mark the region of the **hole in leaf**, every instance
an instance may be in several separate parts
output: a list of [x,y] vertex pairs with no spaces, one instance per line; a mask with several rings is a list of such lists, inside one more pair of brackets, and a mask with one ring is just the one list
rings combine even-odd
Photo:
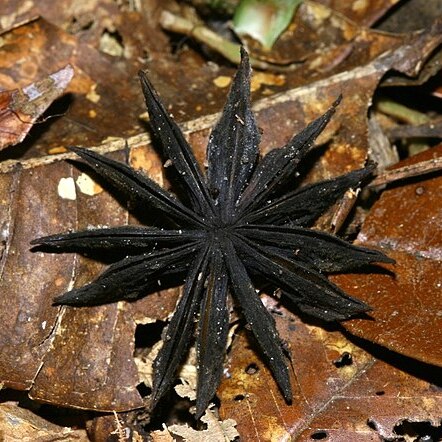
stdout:
[[164,328],[167,322],[161,321],[154,321],[156,322],[145,324],[137,324],[135,332],[135,349],[141,349],[150,348],[156,343],[161,340],[161,336]]
[[235,396],[234,399],[236,401],[241,401],[245,399],[245,396],[243,394],[239,394]]
[[339,368],[350,365],[353,363],[351,353],[347,352],[343,352],[338,359],[334,360],[333,363],[337,369],[338,368]]
[[94,24],[94,20],[92,16],[88,14],[83,15],[79,16],[74,16],[71,20],[69,24],[68,23],[67,31],[72,34],[76,34],[82,32],[90,30]]
[[328,433],[326,431],[322,430],[318,430],[311,434],[310,438],[314,440],[322,440],[327,438],[328,437]]
[[120,57],[124,55],[124,48],[123,39],[121,35],[117,30],[113,31],[106,29],[105,28],[101,36],[100,41],[99,47],[100,51],[115,57]]
[[412,440],[417,440],[420,442],[429,442],[438,441],[442,440],[442,424],[438,426],[434,426],[429,422],[414,422],[407,420],[405,420],[394,426],[393,430],[395,434],[401,436],[405,436],[409,438],[415,438]]
[[248,365],[245,370],[247,374],[252,375],[256,374],[259,370],[259,368],[257,364],[256,363],[252,363]]
[[378,429],[374,421],[370,419],[368,419],[367,422],[368,427],[376,431],[378,430]]
[[136,387],[141,397],[143,397],[143,398],[148,396],[152,393],[152,389],[143,382],[140,382]]

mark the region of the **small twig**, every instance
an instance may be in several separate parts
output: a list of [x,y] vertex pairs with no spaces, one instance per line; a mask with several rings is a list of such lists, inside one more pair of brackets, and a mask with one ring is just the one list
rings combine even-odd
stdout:
[[[167,11],[163,11],[160,17],[160,23],[163,28],[169,31],[189,36],[202,43],[219,53],[234,64],[240,63],[240,45],[227,40],[200,23],[195,23],[187,19]],[[296,65],[281,66],[259,60],[250,56],[250,63],[253,67],[264,70],[285,71],[293,69]]]
[[431,121],[430,117],[425,114],[409,108],[399,103],[389,99],[385,98],[381,98],[376,101],[375,105],[377,110],[383,113],[393,117],[399,120],[409,124],[415,125],[419,125],[427,123]]
[[367,187],[375,187],[391,183],[400,180],[409,178],[434,172],[442,170],[442,157],[438,157],[430,160],[424,161],[408,166],[406,166],[392,170],[387,170],[383,172],[374,179]]
[[337,233],[341,229],[353,207],[357,199],[360,189],[349,189],[344,195],[340,202],[336,211],[335,212],[331,221],[331,226],[332,232]]
[[402,125],[390,128],[385,131],[387,136],[389,139],[408,138],[420,138],[425,137],[438,138],[442,138],[442,119],[438,119],[432,121],[425,124],[415,125]]

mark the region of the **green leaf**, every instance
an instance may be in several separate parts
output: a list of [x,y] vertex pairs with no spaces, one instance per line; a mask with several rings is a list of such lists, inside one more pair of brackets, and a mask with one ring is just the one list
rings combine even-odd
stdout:
[[233,20],[234,30],[239,36],[248,35],[261,43],[266,50],[270,50],[280,35],[289,25],[296,11],[302,0],[242,0],[236,9]]

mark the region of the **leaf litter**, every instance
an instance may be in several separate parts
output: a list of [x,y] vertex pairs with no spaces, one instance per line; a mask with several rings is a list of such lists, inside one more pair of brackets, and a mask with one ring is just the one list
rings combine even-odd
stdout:
[[[412,66],[418,66],[420,60],[432,51],[431,40],[433,38],[432,44],[436,47],[437,43],[436,31],[433,35],[431,31],[426,35],[430,36],[427,40],[421,34],[421,38],[414,36],[415,41],[411,45],[412,48],[406,57],[399,58],[400,51],[397,52],[398,56],[395,59],[394,52],[390,58],[386,57],[382,59],[383,66],[378,63],[375,69],[367,67],[365,73],[370,82],[367,82],[363,74],[361,78],[362,71],[357,70],[353,73],[350,69],[351,74],[343,77],[339,88],[333,88],[329,91],[329,95],[325,95],[327,88],[321,88],[320,83],[310,90],[309,94],[305,95],[308,88],[304,90],[300,89],[299,92],[289,94],[287,98],[266,99],[262,102],[257,104],[259,125],[263,130],[263,144],[264,152],[280,144],[284,144],[289,138],[293,132],[300,129],[305,122],[310,120],[319,112],[312,104],[316,102],[318,96],[326,103],[328,98],[335,96],[341,91],[345,90],[345,81],[356,86],[360,80],[359,88],[355,88],[356,90],[349,88],[344,96],[351,93],[354,98],[351,106],[346,104],[346,100],[341,104],[341,108],[336,116],[338,120],[342,118],[342,123],[339,125],[332,125],[326,132],[319,142],[323,143],[331,140],[330,147],[330,152],[327,157],[320,160],[307,177],[307,181],[326,177],[335,176],[346,171],[346,166],[352,164],[353,168],[360,167],[364,162],[367,143],[363,136],[358,137],[358,133],[364,132],[366,127],[365,118],[356,119],[355,123],[351,119],[358,115],[364,116],[374,90],[379,80],[387,69],[393,68],[401,70],[401,62],[408,74],[415,75],[417,72],[412,69]],[[57,176],[53,176],[55,169],[60,167],[63,156],[58,156],[51,159],[44,158],[42,162],[38,159],[32,159],[22,163],[23,170],[16,170],[13,162],[7,162],[2,165],[2,170],[9,171],[7,174],[2,176],[2,186],[0,186],[5,192],[2,201],[3,206],[8,208],[7,212],[1,212],[2,217],[2,221],[6,220],[6,226],[11,226],[10,220],[14,220],[14,235],[19,237],[23,235],[19,220],[18,222],[14,213],[18,213],[25,214],[29,212],[29,201],[32,201],[32,194],[23,206],[24,210],[17,206],[17,201],[22,198],[23,189],[35,188],[40,181],[49,179],[52,184],[45,184],[45,188],[51,188],[55,189],[54,184],[58,182],[60,178],[68,176],[76,176],[76,170],[69,167],[65,169]],[[48,213],[48,220],[53,220],[50,226],[36,226],[36,229],[23,239],[22,246],[17,249],[18,242],[15,245],[8,241],[6,241],[7,250],[6,254],[8,258],[15,255],[17,250],[22,257],[24,253],[19,250],[25,250],[26,241],[32,238],[32,234],[36,236],[51,227],[51,231],[59,231],[70,227],[76,228],[80,225],[87,226],[87,218],[91,224],[111,225],[113,220],[99,219],[94,223],[94,211],[97,200],[89,201],[90,210],[84,210],[86,207],[78,212],[81,222],[75,221],[76,217],[72,217],[67,210],[63,216],[62,208],[66,201],[61,201],[58,207],[58,211],[52,212],[52,216]],[[128,323],[132,324],[132,318],[142,319],[144,315],[142,310],[149,311],[149,316],[166,319],[172,309],[178,293],[174,292],[164,296],[153,294],[151,300],[146,299],[129,306],[129,315],[125,314],[124,324]],[[145,168],[150,174],[153,167],[158,167],[153,171],[156,177],[168,185],[166,177],[157,170],[160,163],[150,147],[145,146],[149,141],[148,137],[135,135],[131,139],[129,136],[129,144],[131,148],[130,158],[133,163],[137,162],[137,167]],[[186,133],[195,149],[198,158],[202,158],[203,146],[208,134],[208,129],[212,124],[215,118],[211,119],[203,119],[192,122],[183,126],[190,129]],[[418,401],[412,406],[406,409],[396,408],[392,408],[391,419],[387,422],[386,420],[382,425],[377,423],[377,428],[382,430],[384,435],[388,435],[394,426],[398,419],[395,420],[394,416],[407,416],[411,418],[415,416],[417,420],[424,420],[426,412],[428,416],[432,408],[422,408],[423,412],[419,414],[417,411],[419,403],[422,407],[423,402]],[[65,322],[61,330],[69,336],[77,336],[79,332],[84,333],[85,328],[84,325],[91,319],[86,317],[82,318],[78,317],[78,321],[72,321],[72,317],[68,316],[61,317],[61,322]],[[366,394],[374,396],[372,400],[374,409],[378,406],[381,407],[390,407],[394,404],[399,404],[398,399],[395,398],[395,389],[390,390],[384,389],[384,395],[374,395],[373,390],[367,387]],[[123,345],[127,351],[127,357],[131,359],[131,342],[136,324],[122,329],[111,327],[109,330],[121,331],[121,334],[114,335],[120,341],[116,343],[117,347]],[[50,318],[46,319],[40,315],[31,317],[36,320],[31,322],[31,331],[35,325],[34,329],[46,332],[41,336],[51,336],[50,331],[55,329],[53,328],[54,322]],[[357,351],[352,348],[348,348],[348,344],[339,344],[339,351],[333,350],[328,359],[335,361],[342,352],[349,351],[352,355],[353,364],[343,368],[347,371],[350,368],[362,358],[361,362],[366,360],[358,355]],[[393,382],[387,385],[402,385],[406,378],[412,387],[413,383],[411,380],[403,375],[399,376],[397,370],[392,372],[387,369],[388,365],[381,364],[377,366],[382,366],[378,371],[379,380],[383,379],[379,374],[385,371],[386,377],[388,372]],[[57,281],[57,289],[52,296],[48,293],[44,298],[47,302],[50,297],[62,292],[67,285],[61,281],[58,277],[63,274],[60,270],[56,273],[48,276],[46,280],[42,285],[49,287],[53,281]],[[124,142],[118,142],[109,145],[105,144],[100,148],[102,153],[109,152],[113,150],[121,150],[121,154],[113,154],[115,158],[121,161],[125,161]],[[99,272],[99,266],[94,264],[86,259],[80,258],[76,261],[82,263],[82,272],[85,272],[84,282],[87,282],[87,274],[91,275],[95,273]],[[415,397],[421,395],[424,399],[426,395],[430,397],[434,396],[435,389],[428,388],[428,384],[423,381],[420,383],[414,383],[415,387]],[[113,203],[112,198],[107,198],[106,203],[98,206],[102,213],[107,210],[117,212],[120,222],[128,217],[120,217],[119,206]],[[353,146],[362,145],[361,155],[346,155],[338,149],[339,145],[348,145]],[[72,262],[69,260],[64,263],[60,263],[58,268],[66,270],[66,277],[72,273]],[[51,344],[50,348],[54,355],[54,362],[51,369],[51,358],[46,359],[51,370],[56,369],[55,357],[59,351],[57,346],[62,342],[60,340],[54,349]],[[84,196],[85,200],[80,194],[79,200],[72,203],[74,204],[64,208],[71,210],[85,201],[87,202],[90,197]],[[44,354],[46,349],[45,345],[49,344],[50,340],[44,339],[36,339],[36,342],[43,343],[39,349],[40,354]],[[36,305],[45,306],[34,310],[39,312],[46,311],[52,311],[48,304],[39,300]],[[68,404],[66,400],[71,394],[67,391],[63,399],[63,395],[52,398],[48,398],[49,402],[56,398],[56,403],[61,399],[63,403]],[[75,375],[75,370],[66,376],[65,383],[70,383],[73,375],[76,379],[80,379],[78,369]],[[357,434],[373,434],[371,433],[358,433],[358,428],[350,427],[343,434],[351,435],[355,430]],[[173,87],[166,95],[166,101],[170,102],[176,94],[173,94]],[[377,376],[373,375],[367,385],[377,386]],[[296,103],[305,99],[302,109],[301,114],[305,120],[300,119],[300,109]],[[33,181],[29,181],[27,169],[35,176]],[[258,372],[262,376],[266,369],[258,365]],[[350,422],[352,418],[347,415],[343,414],[341,422],[346,419]],[[241,433],[247,435],[247,430],[245,430],[243,424],[242,428],[237,428]],[[362,422],[364,415],[366,418],[366,410],[361,409],[360,411]],[[234,402],[240,411],[242,408],[237,406],[245,401],[238,400]],[[108,318],[106,313],[104,316],[99,315],[101,319],[105,318],[105,320],[115,318],[115,316]],[[46,201],[45,195],[43,195],[35,201]],[[65,341],[63,345],[75,345],[75,342]],[[37,362],[40,361],[38,351],[34,353]],[[287,128],[283,125],[281,129],[280,123],[287,120]],[[239,387],[235,396],[240,396],[242,391]],[[23,359],[23,365],[29,363],[30,359]],[[351,140],[350,134],[356,135],[356,140]],[[125,334],[129,330],[130,339],[126,339]],[[342,133],[343,128],[349,127],[348,132]],[[290,422],[290,418],[285,415],[285,422]],[[51,268],[51,264],[45,262],[44,266]],[[28,226],[32,226],[32,222],[25,220]],[[272,434],[264,431],[261,435],[263,439],[265,434]],[[404,63],[407,58],[410,63],[406,66]],[[31,342],[31,348],[36,349],[35,344]],[[118,387],[114,387],[114,391],[120,392]],[[279,127],[278,131],[272,130],[273,127]],[[121,305],[119,315],[122,315],[126,307],[121,312]],[[245,367],[246,369],[250,364],[250,358]],[[58,219],[60,220],[58,225],[53,222]],[[300,341],[296,348],[300,347],[303,343]],[[136,385],[135,376],[131,382]],[[271,108],[277,108],[272,113],[269,109]],[[10,193],[10,189],[17,191],[13,194]],[[46,172],[39,174],[40,168]],[[306,436],[310,437],[311,433],[305,432]],[[87,361],[90,357],[86,356],[83,360]],[[332,428],[331,434],[338,430]],[[321,428],[320,423],[318,423],[318,432]],[[29,219],[33,221],[35,217],[30,216]],[[22,315],[23,319],[31,316]],[[111,393],[112,386],[107,387]],[[9,203],[14,200],[15,206]],[[345,410],[345,402],[343,402],[343,410]],[[368,431],[376,431],[370,427]],[[51,165],[42,167],[45,163]],[[36,287],[34,282],[30,287]],[[20,351],[20,345],[15,347]],[[359,397],[364,398],[364,392]],[[330,415],[331,419],[333,415],[332,409]],[[279,316],[276,323],[280,323]],[[235,417],[235,412],[230,415]],[[320,351],[321,346],[316,347]],[[30,351],[23,349],[25,353]],[[296,370],[298,376],[300,370]],[[428,399],[427,404],[432,403]],[[407,401],[411,405],[413,401]],[[225,416],[222,418],[227,418],[231,416]],[[102,199],[105,196],[103,191]],[[83,344],[77,343],[80,345],[84,345],[86,339]],[[376,391],[381,392],[382,388]],[[376,72],[376,68],[381,70]],[[85,91],[90,89],[85,87]],[[327,227],[327,222],[323,224]],[[16,268],[21,269],[21,265]],[[24,273],[19,273],[19,275],[24,275]],[[379,401],[383,401],[381,406]],[[284,409],[279,406],[279,410]],[[436,426],[437,421],[433,421]],[[62,258],[59,255],[57,259]],[[40,259],[46,259],[41,256]],[[167,304],[164,303],[167,298]],[[98,334],[96,338],[100,339]],[[19,368],[18,375],[21,372]],[[56,197],[53,202],[57,201]],[[4,260],[1,265],[5,264]],[[293,434],[292,430],[288,431]],[[358,106],[354,105],[358,102]],[[14,199],[11,195],[15,195]],[[7,217],[3,217],[6,213]],[[35,268],[39,268],[37,264]],[[26,281],[26,277],[22,280]],[[77,284],[81,284],[80,280]],[[63,385],[63,381],[59,384]],[[171,98],[167,99],[168,95]],[[66,281],[70,280],[67,277]],[[37,291],[42,290],[37,288]],[[280,410],[275,413],[280,413]],[[32,363],[30,367],[32,370]],[[236,351],[234,347],[233,351]],[[116,385],[122,385],[117,383]]]

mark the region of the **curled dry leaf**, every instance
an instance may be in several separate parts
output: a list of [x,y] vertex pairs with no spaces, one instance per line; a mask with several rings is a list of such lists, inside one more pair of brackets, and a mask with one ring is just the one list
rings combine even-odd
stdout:
[[44,79],[30,84],[20,89],[5,91],[0,92],[0,150],[23,141],[35,122],[44,112],[54,100],[61,96],[70,82],[74,74],[72,66],[69,65],[49,75]]
[[[0,88],[12,89],[18,86],[24,87],[30,79],[43,78],[49,72],[58,70],[67,64],[73,67],[75,74],[66,90],[70,95],[63,98],[56,111],[65,117],[50,119],[39,126],[39,135],[26,152],[25,158],[40,156],[55,148],[77,144],[85,145],[98,144],[110,136],[122,137],[142,130],[137,118],[142,108],[142,100],[137,100],[138,94],[136,83],[129,82],[130,74],[135,75],[137,67],[131,66],[125,70],[97,50],[83,42],[78,36],[72,35],[41,17],[11,30],[1,35],[4,43],[0,48],[0,69],[3,73],[0,77]],[[126,83],[126,87],[113,91],[112,85]],[[115,124],[115,114],[119,115],[118,125]],[[28,116],[21,120],[28,121]]]
[[23,441],[44,442],[56,440],[62,442],[87,442],[89,439],[84,429],[76,429],[60,426],[46,420],[27,409],[20,407],[16,402],[4,402],[0,404],[0,436],[2,441]]

